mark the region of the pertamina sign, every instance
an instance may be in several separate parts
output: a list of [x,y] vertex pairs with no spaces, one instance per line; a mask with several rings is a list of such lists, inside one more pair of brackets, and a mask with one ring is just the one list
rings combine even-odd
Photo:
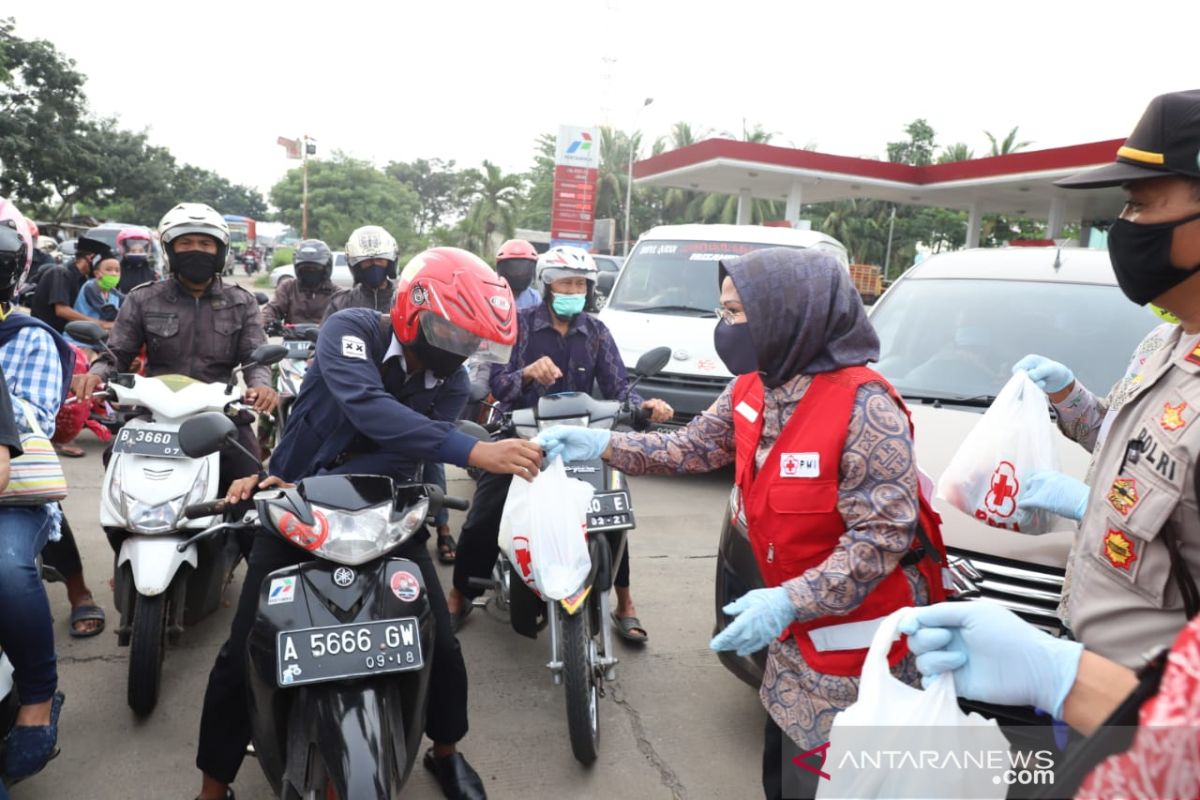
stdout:
[[551,215],[551,244],[569,244],[589,249],[593,238],[596,191],[600,158],[598,128],[561,125],[557,141]]

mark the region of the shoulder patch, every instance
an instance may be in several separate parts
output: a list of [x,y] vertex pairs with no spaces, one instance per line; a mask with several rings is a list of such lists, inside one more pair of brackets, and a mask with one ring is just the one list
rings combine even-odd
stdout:
[[341,338],[341,350],[344,357],[361,359],[365,361],[367,358],[366,349],[366,345],[363,339],[359,337],[351,335],[343,335]]

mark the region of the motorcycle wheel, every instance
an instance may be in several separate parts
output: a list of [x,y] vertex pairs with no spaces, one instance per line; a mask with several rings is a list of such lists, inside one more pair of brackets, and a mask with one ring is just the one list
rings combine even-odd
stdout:
[[127,703],[137,716],[146,716],[155,708],[159,696],[165,645],[165,634],[167,622],[167,607],[165,594],[147,596],[138,594],[136,598],[131,632],[127,694]]
[[596,666],[597,651],[591,628],[591,615],[586,607],[573,615],[568,615],[559,607],[556,611],[560,616],[562,633],[563,669],[569,736],[574,756],[581,764],[590,765],[597,759],[599,744],[599,687]]

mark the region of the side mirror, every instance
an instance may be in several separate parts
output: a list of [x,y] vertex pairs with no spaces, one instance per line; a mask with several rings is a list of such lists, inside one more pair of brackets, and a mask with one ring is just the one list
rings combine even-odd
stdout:
[[456,428],[461,432],[482,442],[491,442],[491,436],[485,428],[477,423],[467,420],[459,420],[456,424]]
[[270,299],[265,293],[260,292],[256,292],[254,296],[257,302],[260,306],[268,303]]
[[225,414],[218,412],[208,412],[186,419],[180,427],[178,436],[181,450],[190,458],[200,458],[219,451],[229,442],[237,438],[235,423]]
[[651,377],[656,375],[664,369],[671,359],[671,348],[664,346],[660,346],[644,353],[638,360],[633,371],[640,377]]
[[285,346],[276,344],[265,344],[255,349],[250,356],[250,362],[257,365],[273,365],[283,360],[287,355],[288,351]]
[[64,330],[77,340],[89,345],[99,345],[107,341],[108,335],[101,326],[95,323],[77,320],[67,323]]
[[484,401],[490,393],[489,387],[485,384],[472,382],[470,386],[469,395],[469,401],[473,403],[478,403]]

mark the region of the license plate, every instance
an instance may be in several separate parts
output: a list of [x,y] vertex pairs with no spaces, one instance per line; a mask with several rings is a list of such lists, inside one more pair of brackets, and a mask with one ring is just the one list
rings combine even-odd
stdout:
[[315,349],[315,344],[306,340],[284,340],[283,343],[288,352],[288,357],[294,359],[306,359],[312,354]]
[[593,531],[617,530],[630,528],[634,527],[634,518],[630,503],[628,491],[617,492],[599,493],[593,495],[588,515],[588,530]]
[[149,456],[173,458],[186,458],[179,445],[178,431],[144,427],[123,427],[116,436],[113,447],[113,452]]
[[423,666],[419,627],[417,617],[278,632],[277,637],[278,686],[282,687],[382,674],[418,670]]

